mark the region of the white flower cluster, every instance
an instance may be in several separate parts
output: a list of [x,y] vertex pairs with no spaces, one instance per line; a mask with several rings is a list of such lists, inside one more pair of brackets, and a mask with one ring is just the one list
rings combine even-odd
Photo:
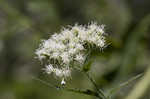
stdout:
[[63,78],[63,83],[65,78],[69,76],[70,76],[71,69],[70,69],[73,63],[75,62],[81,64],[83,64],[86,57],[85,57],[87,53],[86,53],[89,47],[89,46],[94,47],[103,48],[105,45],[104,29],[104,25],[96,25],[98,24],[93,22],[87,26],[78,25],[74,25],[74,26],[69,28],[65,28],[58,34],[56,33],[51,36],[48,40],[43,40],[39,47],[36,51],[36,54],[39,59],[39,60],[43,61],[42,60],[46,59],[49,65],[45,68],[46,73],[50,74],[53,73],[57,76]]
[[70,69],[62,69],[54,68],[51,64],[45,67],[47,68],[43,69],[45,70],[47,74],[55,73],[57,75],[55,76],[61,77],[66,76],[66,77],[70,76]]

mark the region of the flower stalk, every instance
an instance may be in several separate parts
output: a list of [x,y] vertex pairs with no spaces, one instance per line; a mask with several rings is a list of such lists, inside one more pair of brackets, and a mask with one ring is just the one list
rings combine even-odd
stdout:
[[99,88],[95,81],[89,73],[90,72],[85,72],[86,75],[91,82],[95,88],[99,95],[99,97],[102,97],[102,99],[107,99],[102,89]]

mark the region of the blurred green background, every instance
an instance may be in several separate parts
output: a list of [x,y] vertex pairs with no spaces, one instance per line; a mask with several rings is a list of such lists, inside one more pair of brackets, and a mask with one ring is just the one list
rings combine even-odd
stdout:
[[[98,22],[100,24],[105,24],[106,26],[105,30],[108,35],[108,41],[110,44],[100,53],[95,52],[91,58],[93,61],[91,71],[93,76],[96,80],[97,84],[105,91],[107,91],[111,88],[116,86],[121,83],[131,78],[140,73],[145,72],[150,65],[150,0],[0,0],[0,99],[97,99],[94,97],[88,96],[74,93],[61,91],[47,87],[47,86],[39,82],[32,79],[34,77],[42,79],[52,83],[59,83],[56,79],[43,73],[44,72],[40,69],[44,67],[35,59],[35,50],[38,46],[41,40],[49,38],[52,33],[59,32],[62,26],[72,25],[76,23],[82,24],[86,24],[92,21]],[[67,82],[67,86],[78,88],[90,88],[94,90],[94,87],[90,83],[86,77],[82,74],[76,71],[72,72],[72,79]],[[129,94],[134,86],[138,81],[139,80],[135,80],[127,86],[120,89],[122,90],[112,95],[114,99],[122,99]],[[140,99],[150,99],[150,90],[149,86],[146,86],[147,89],[144,93]]]

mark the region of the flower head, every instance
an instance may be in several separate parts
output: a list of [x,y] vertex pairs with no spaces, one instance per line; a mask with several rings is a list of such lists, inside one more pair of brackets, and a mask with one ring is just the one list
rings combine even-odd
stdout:
[[86,55],[89,49],[86,45],[90,46],[91,49],[95,47],[102,49],[105,45],[105,38],[104,33],[105,35],[104,29],[104,25],[98,25],[98,24],[93,22],[87,26],[77,25],[77,24],[73,26],[70,28],[63,28],[59,34],[57,33],[53,34],[48,40],[43,40],[39,48],[35,52],[37,56],[40,61],[45,60],[46,60],[49,65],[45,67],[45,72],[48,74],[54,73],[57,77],[59,77],[63,78],[62,82],[63,84],[65,83],[64,78],[69,77],[71,73],[71,68],[74,68],[71,66],[76,66],[73,64],[75,60],[79,64],[83,65],[84,61],[85,61]]

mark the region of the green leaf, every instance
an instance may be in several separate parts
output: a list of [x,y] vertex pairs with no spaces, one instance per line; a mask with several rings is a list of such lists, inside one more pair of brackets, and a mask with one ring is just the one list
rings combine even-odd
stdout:
[[138,75],[134,77],[133,77],[127,81],[123,83],[122,83],[118,86],[115,87],[110,90],[108,96],[110,96],[114,93],[118,91],[122,88],[126,86],[135,80],[139,78],[143,75],[143,73]]

